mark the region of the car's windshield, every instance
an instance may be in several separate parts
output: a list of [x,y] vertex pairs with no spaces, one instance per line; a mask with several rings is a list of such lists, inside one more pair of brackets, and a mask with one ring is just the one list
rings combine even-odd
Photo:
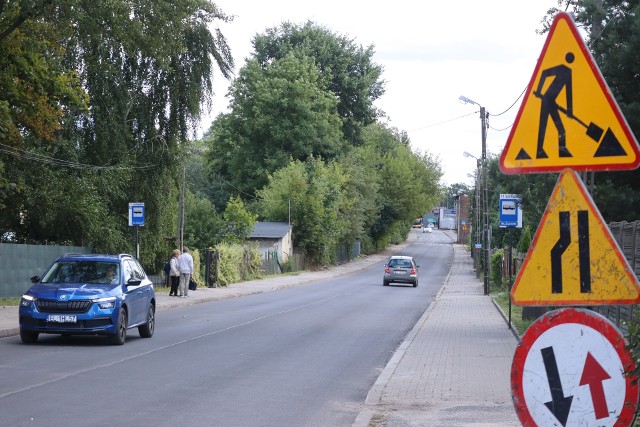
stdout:
[[390,266],[388,267],[405,268],[410,268],[412,267],[411,262],[409,259],[391,259],[388,264]]
[[42,283],[100,283],[119,284],[119,272],[118,263],[112,262],[93,261],[85,260],[71,260],[69,261],[60,261],[55,263],[47,272],[42,279]]

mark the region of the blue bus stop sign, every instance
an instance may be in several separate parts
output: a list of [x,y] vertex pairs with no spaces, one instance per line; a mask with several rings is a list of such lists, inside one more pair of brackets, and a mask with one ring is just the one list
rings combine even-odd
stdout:
[[499,227],[518,227],[518,216],[519,204],[517,198],[501,198],[499,201],[500,205],[499,214]]
[[129,226],[144,226],[144,222],[145,212],[144,203],[138,203],[134,202],[129,204]]

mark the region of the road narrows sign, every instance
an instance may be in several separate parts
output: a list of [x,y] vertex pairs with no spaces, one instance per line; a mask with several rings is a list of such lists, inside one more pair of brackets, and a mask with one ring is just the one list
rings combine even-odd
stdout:
[[635,363],[624,338],[611,322],[599,314],[588,310],[566,308],[548,313],[538,319],[528,328],[515,352],[511,370],[512,397],[517,414],[523,426],[596,426],[600,427],[615,426],[629,426],[633,420],[639,396],[638,384],[634,382]]
[[511,298],[514,304],[522,306],[551,305],[586,305],[631,304],[640,302],[640,285],[636,277],[582,182],[574,171],[567,169],[560,176],[539,225],[530,248],[511,290]]
[[556,172],[568,167],[578,171],[615,170],[636,169],[640,163],[640,148],[609,89],[601,73],[568,14],[560,12],[555,18],[500,159],[500,167],[504,173],[511,174],[538,172]]

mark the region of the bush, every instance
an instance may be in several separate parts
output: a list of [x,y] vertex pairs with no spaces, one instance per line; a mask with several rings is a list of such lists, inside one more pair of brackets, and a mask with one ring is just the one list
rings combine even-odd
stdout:
[[521,253],[527,253],[532,241],[531,231],[531,227],[527,224],[522,231],[521,237],[518,243],[517,247],[517,251]]
[[220,254],[220,257],[218,261],[218,285],[225,286],[232,283],[236,283],[241,281],[241,275],[239,266],[241,265],[244,257],[244,250],[242,246],[238,245],[220,244],[217,248]]
[[194,250],[190,250],[190,254],[192,255],[194,267],[192,276],[194,281],[200,285],[202,285],[202,283],[200,273],[200,269],[201,259],[199,250],[195,249]]
[[503,276],[502,271],[504,254],[504,250],[498,250],[492,254],[490,260],[490,282],[493,289],[499,288],[503,290],[504,286],[502,278]]
[[244,245],[236,244],[220,244],[215,249],[221,254],[218,263],[218,284],[222,286],[247,280],[255,279],[261,277],[262,257],[257,244]]
[[263,258],[257,243],[253,243],[251,244],[243,246],[244,252],[244,259],[243,268],[241,274],[243,280],[247,280],[256,279],[261,277],[261,271],[263,262]]

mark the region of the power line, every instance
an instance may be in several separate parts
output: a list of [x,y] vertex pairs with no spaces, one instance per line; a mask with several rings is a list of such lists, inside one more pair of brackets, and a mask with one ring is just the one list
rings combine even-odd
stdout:
[[437,126],[457,120],[467,117],[471,115],[477,114],[479,112],[474,112],[470,113],[454,118],[435,123],[419,128],[411,130],[408,132],[412,132],[421,130]]
[[46,156],[36,153],[1,144],[0,145],[0,152],[13,156],[17,158],[30,160],[61,167],[80,169],[115,171],[144,170],[157,167],[157,165],[129,166],[125,167],[121,166],[103,166],[93,165],[70,161]]
[[500,116],[506,113],[512,109],[515,105],[522,97],[526,91],[528,86],[525,86],[525,87],[521,93],[511,105],[507,109],[502,112],[498,114],[492,114],[490,113],[489,115],[496,117]]
[[511,123],[510,125],[504,128],[500,129],[495,128],[491,126],[489,126],[489,128],[495,131],[500,132],[505,131],[509,129],[513,126],[514,123]]

